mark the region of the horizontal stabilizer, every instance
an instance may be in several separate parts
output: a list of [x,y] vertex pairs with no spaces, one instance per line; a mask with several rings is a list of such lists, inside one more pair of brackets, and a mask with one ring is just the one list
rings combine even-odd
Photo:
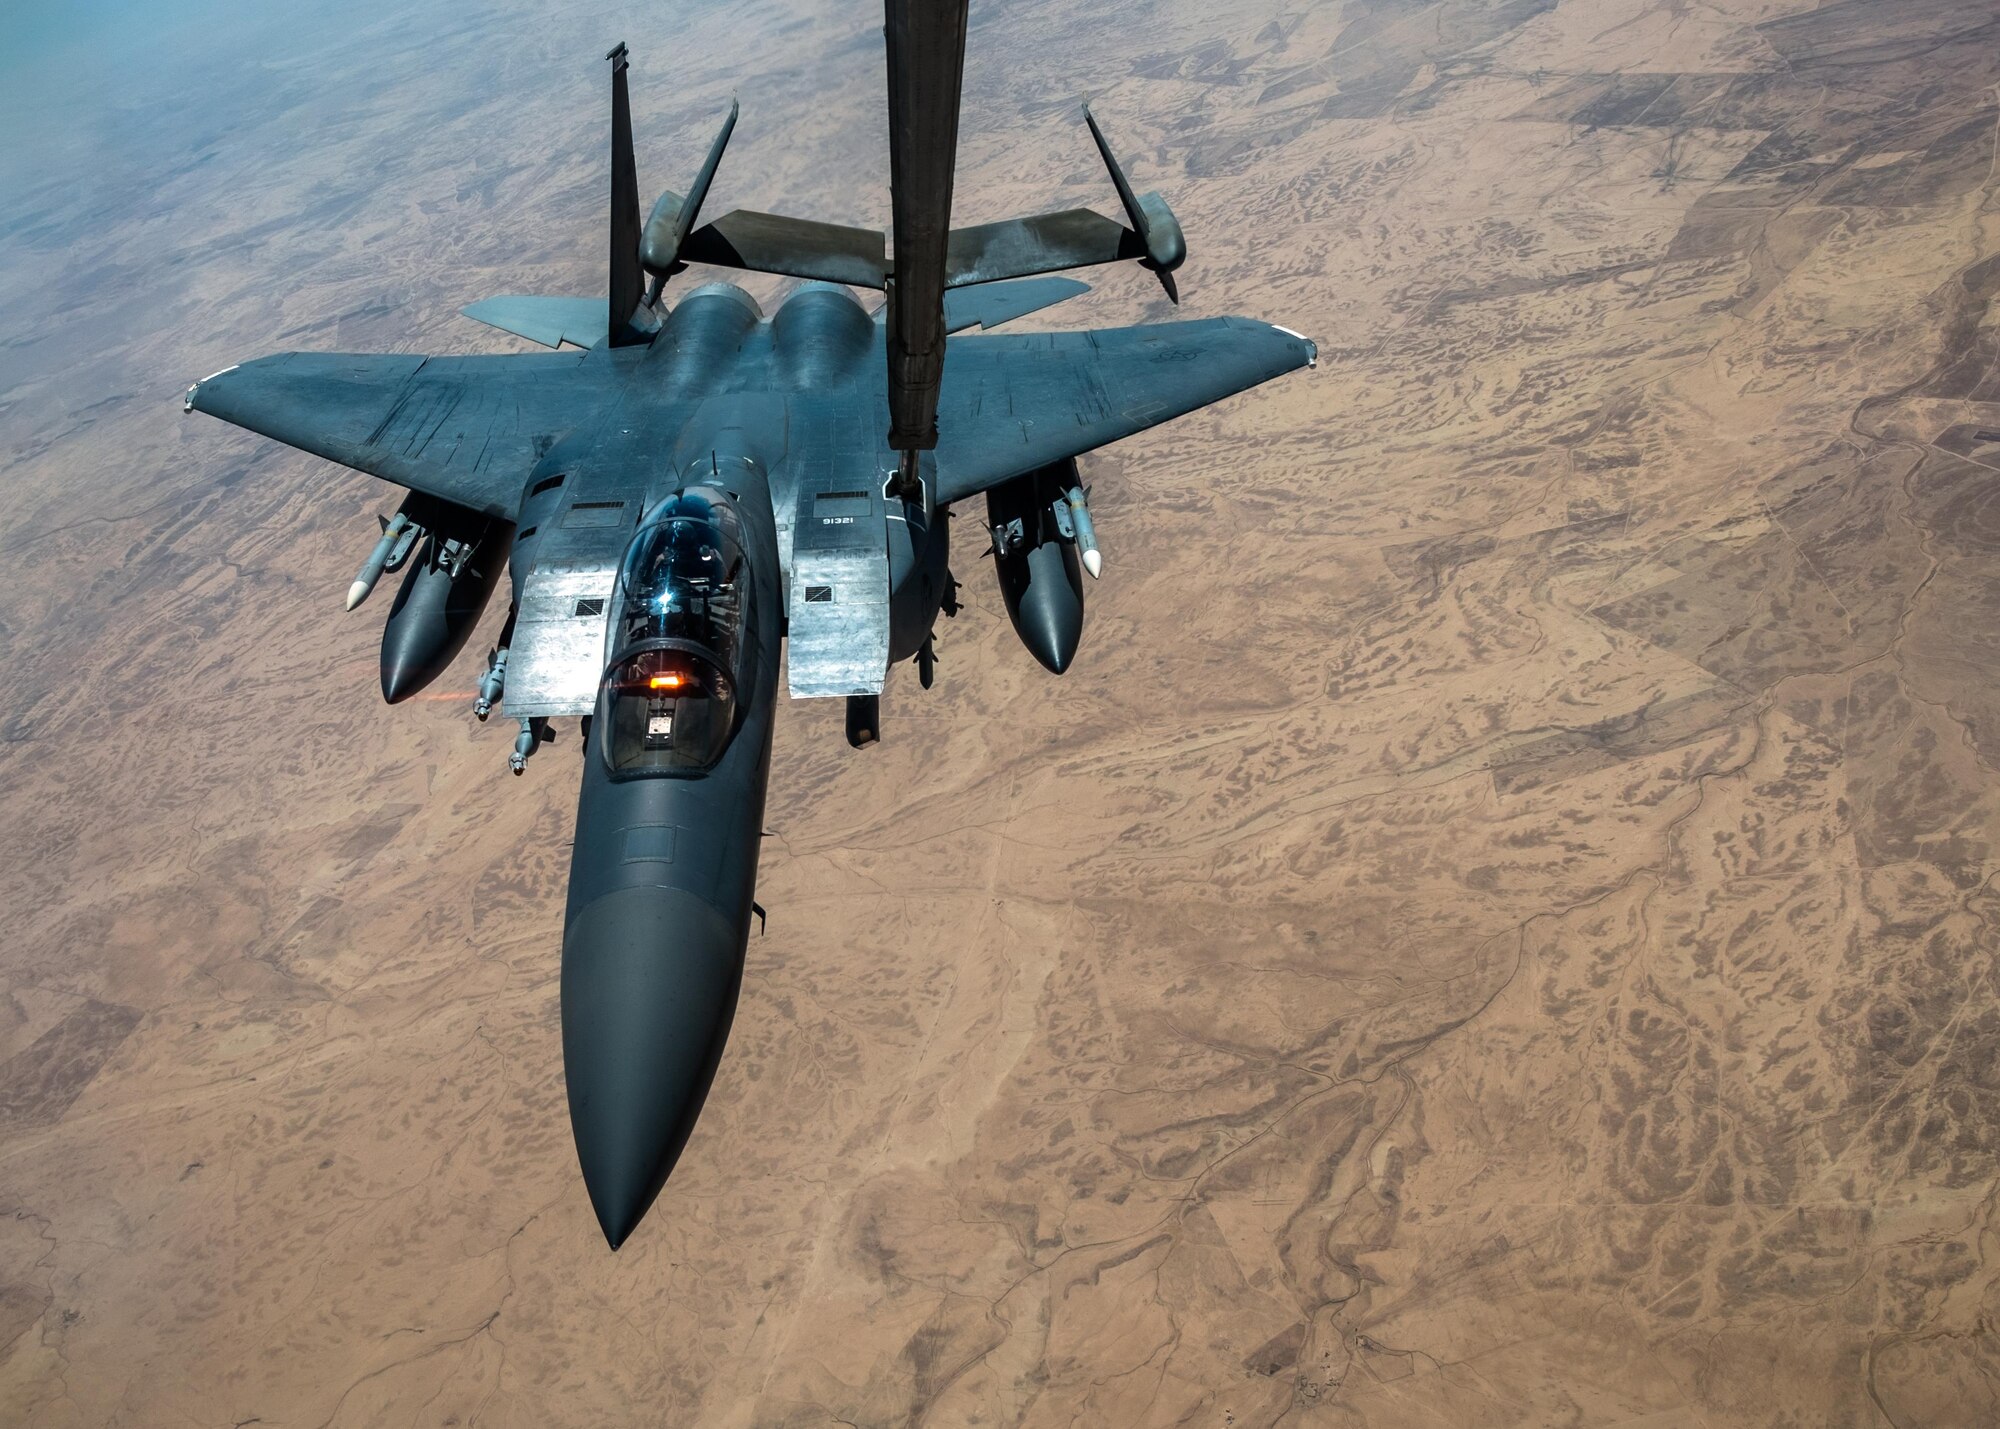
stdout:
[[503,296],[481,300],[461,309],[462,315],[553,349],[564,343],[586,348],[603,344],[607,334],[608,317],[605,303],[595,299],[540,296]]
[[[652,280],[643,305],[656,307],[663,282],[692,263],[884,290],[895,276],[904,291],[917,279],[913,271],[895,274],[883,231],[740,209],[694,227],[737,120],[734,101],[688,194],[662,192],[636,244],[639,264]],[[1087,105],[1085,121],[1131,226],[1089,209],[1075,208],[947,230],[940,276],[945,290],[1135,260],[1155,273],[1170,299],[1179,302],[1173,273],[1186,258],[1186,244],[1178,221],[1160,193],[1136,194]],[[955,7],[946,6],[935,15],[891,3],[892,71],[899,23],[922,31],[924,55],[911,61],[907,78],[920,91],[932,123],[947,114],[955,131],[957,83],[954,55],[964,36],[949,23]],[[949,206],[952,144],[918,139],[922,123],[891,127],[930,167],[917,187]],[[624,209],[629,176],[629,117],[618,107],[614,127],[614,277],[621,273],[627,248]],[[615,96],[623,100],[623,51],[613,51]],[[504,321],[495,324],[543,340]]]
[[943,299],[947,332],[955,332],[975,326],[989,329],[1089,291],[1089,285],[1078,280],[1052,277],[1023,280],[948,291]]
[[[840,283],[859,288],[882,290],[891,267],[883,232],[738,209],[692,232],[678,248],[678,261]],[[1145,261],[1149,255],[1143,236],[1112,219],[1087,209],[1071,209],[950,230],[944,280],[949,289],[1134,259]]]

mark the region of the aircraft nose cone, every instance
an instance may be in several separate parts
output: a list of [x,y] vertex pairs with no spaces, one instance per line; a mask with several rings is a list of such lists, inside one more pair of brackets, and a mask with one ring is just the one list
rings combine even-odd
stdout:
[[585,1183],[597,1220],[611,1250],[617,1251],[636,1228],[657,1196],[658,1188],[649,1186],[650,1174],[646,1167],[610,1155],[586,1156],[581,1157]]
[[622,888],[590,902],[572,919],[565,935],[560,983],[565,1072],[573,1133],[582,1174],[597,1218],[612,1250],[622,1245],[652,1205],[689,1138],[720,1060],[741,985],[745,934],[702,900],[680,889],[651,886]]

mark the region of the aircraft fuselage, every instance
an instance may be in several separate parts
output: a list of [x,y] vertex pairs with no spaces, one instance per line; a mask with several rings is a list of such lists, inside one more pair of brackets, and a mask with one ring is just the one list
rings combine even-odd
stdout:
[[[817,285],[797,291],[766,321],[741,289],[715,284],[684,296],[649,347],[595,349],[585,360],[627,365],[626,396],[594,431],[579,431],[549,450],[525,486],[511,556],[517,622],[506,694],[508,709],[590,710],[565,922],[561,985],[564,1056],[573,1128],[586,1183],[608,1239],[617,1246],[650,1206],[686,1142],[718,1064],[741,984],[765,805],[781,642],[789,622],[833,621],[837,643],[824,652],[795,641],[793,684],[830,681],[879,690],[888,663],[910,658],[924,644],[948,590],[945,513],[884,494],[897,458],[871,434],[883,405],[881,328],[846,290]],[[731,649],[710,677],[690,665],[686,680],[727,683],[731,731],[721,757],[707,766],[651,767],[643,750],[621,769],[613,709],[633,588],[658,522],[688,503],[706,503],[731,534],[715,542],[723,565],[741,548]],[[656,698],[654,720],[672,741],[706,705]],[[782,372],[788,392],[779,398],[731,380],[742,370]],[[698,657],[698,642],[664,642],[664,655]],[[876,652],[872,668],[854,662],[855,650]],[[707,548],[698,526],[682,542]]]

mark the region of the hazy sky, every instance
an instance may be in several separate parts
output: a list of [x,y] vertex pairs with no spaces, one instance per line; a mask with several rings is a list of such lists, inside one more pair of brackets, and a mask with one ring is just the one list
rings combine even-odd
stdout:
[[128,27],[134,18],[145,17],[154,23],[177,23],[199,6],[148,7],[131,0],[66,0],[59,5],[46,0],[23,0],[19,3],[0,8],[0,65],[39,64],[55,53],[82,43],[110,40],[115,43],[121,28]]
[[[721,0],[578,0],[553,8],[536,0],[353,0],[334,7],[302,0],[179,0],[166,6],[129,0],[0,0],[0,196],[38,182],[93,182],[124,165],[142,182],[145,161],[170,155],[189,130],[255,124],[330,73],[357,73],[344,59],[366,49],[382,57],[373,79],[392,82],[431,67],[443,67],[454,87],[475,81],[480,69],[505,68],[521,84],[545,83],[545,74],[592,76],[591,62],[617,38],[628,37],[655,62],[677,58],[677,46],[703,34],[709,53],[729,27],[703,29],[730,7]],[[874,0],[854,0],[857,27],[880,25]]]
[[[251,41],[284,43],[284,37],[319,28],[318,22],[331,8],[296,0],[182,0],[167,6],[131,0],[16,0],[0,9],[0,68],[11,71],[86,62],[93,57],[120,64],[156,50],[164,40],[171,46],[191,32],[205,34],[210,45],[239,50]],[[375,2],[339,6],[341,21],[351,23],[371,10],[386,14],[392,8]]]
[[[147,129],[146,116],[162,100],[218,90],[218,78],[237,71],[233,89],[240,98],[247,67],[295,58],[324,42],[332,25],[329,9],[291,0],[188,0],[170,5],[143,5],[134,0],[65,0],[64,4],[20,0],[0,6],[0,185],[59,175],[69,166],[85,180],[118,166],[110,147],[170,137]],[[378,0],[345,7],[341,18],[350,28],[392,8]]]

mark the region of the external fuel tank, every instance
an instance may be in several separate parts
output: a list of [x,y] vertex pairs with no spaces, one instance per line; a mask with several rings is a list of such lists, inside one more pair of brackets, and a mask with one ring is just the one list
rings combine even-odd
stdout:
[[380,666],[381,689],[386,702],[397,703],[422,690],[442,673],[465,645],[508,563],[513,528],[510,523],[474,521],[432,530],[411,558],[383,630]]
[[1070,666],[1080,643],[1084,616],[1083,578],[1076,543],[1059,530],[1051,508],[1079,483],[1074,461],[1065,461],[1035,470],[988,491],[988,520],[993,531],[996,574],[1010,619],[1024,646],[1052,673],[1061,674]]

